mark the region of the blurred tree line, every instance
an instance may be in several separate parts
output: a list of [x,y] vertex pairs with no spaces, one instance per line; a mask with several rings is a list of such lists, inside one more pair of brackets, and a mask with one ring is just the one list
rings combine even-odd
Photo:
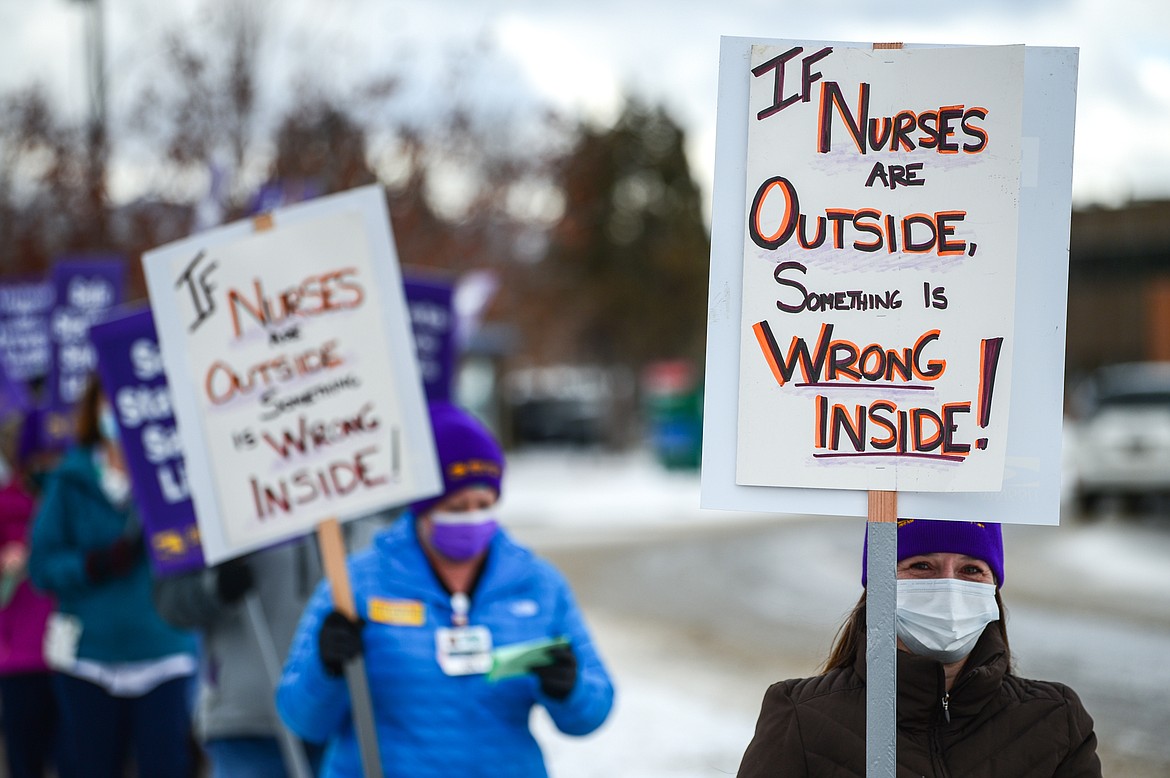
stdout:
[[[114,250],[131,258],[131,299],[145,297],[139,257],[146,250],[220,222],[241,218],[262,207],[264,191],[321,195],[376,182],[385,187],[402,265],[457,277],[471,271],[490,271],[498,284],[484,319],[513,327],[517,335],[511,365],[588,364],[622,368],[634,376],[650,361],[678,357],[702,363],[709,242],[699,192],[687,165],[684,131],[664,109],[630,100],[612,126],[596,126],[546,110],[486,120],[456,92],[442,94],[421,117],[396,104],[409,76],[397,72],[342,86],[303,79],[288,89],[272,73],[262,73],[258,52],[264,34],[263,15],[248,4],[226,4],[204,19],[212,34],[200,38],[184,28],[157,41],[151,72],[127,102],[133,108],[104,129],[104,159],[96,159],[85,122],[69,120],[35,84],[0,96],[0,275],[40,275],[61,254]],[[108,182],[115,173],[138,181],[134,197],[115,203]],[[277,86],[290,96],[273,112]],[[451,82],[461,77],[453,59]]]

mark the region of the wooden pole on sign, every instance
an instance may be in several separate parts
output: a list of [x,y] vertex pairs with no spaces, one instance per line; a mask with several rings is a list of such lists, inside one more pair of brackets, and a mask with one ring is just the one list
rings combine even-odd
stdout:
[[[350,696],[354,723],[358,739],[364,778],[379,778],[383,775],[374,721],[372,704],[363,656],[359,655],[344,666],[344,672]],[[331,588],[334,607],[348,618],[356,621],[357,613],[345,562],[345,547],[339,522],[334,517],[317,524],[317,534],[323,567]]]
[[357,616],[355,604],[345,564],[345,552],[344,541],[339,523],[334,517],[318,524],[317,532],[323,567],[331,586],[333,603],[335,608],[352,620],[356,620]]
[[264,212],[253,217],[253,225],[254,231],[259,232],[268,230],[273,228],[274,224],[274,218],[271,212]]
[[897,691],[895,619],[896,603],[897,527],[897,492],[872,490],[868,492],[867,548],[867,580],[866,719],[867,723],[866,778],[896,778],[896,695]]

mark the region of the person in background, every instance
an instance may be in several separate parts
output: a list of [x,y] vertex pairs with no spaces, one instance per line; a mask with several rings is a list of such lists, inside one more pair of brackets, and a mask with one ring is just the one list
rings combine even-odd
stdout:
[[[555,568],[515,542],[498,525],[494,508],[500,493],[505,458],[497,441],[477,419],[455,405],[435,402],[429,409],[443,481],[442,495],[413,504],[411,512],[374,539],[373,549],[350,558],[348,568],[359,619],[356,623],[334,609],[327,580],[318,588],[301,619],[277,694],[278,711],[290,728],[306,739],[327,743],[322,775],[334,778],[363,774],[343,668],[355,655],[364,654],[378,743],[385,773],[419,778],[546,775],[543,757],[527,723],[533,706],[542,705],[561,732],[582,736],[601,726],[611,710],[614,690],[566,581]],[[544,652],[539,665],[514,677],[489,681],[492,648],[564,636],[568,644]]]
[[65,746],[84,778],[122,778],[129,763],[135,764],[139,778],[184,778],[193,772],[187,685],[195,669],[194,636],[164,623],[151,602],[152,584],[139,521],[134,508],[114,416],[96,380],[91,380],[78,408],[76,441],[50,476],[34,523],[28,567],[33,584],[57,598],[57,611],[50,619],[45,656],[57,672],[53,678]]
[[[281,725],[273,704],[273,682],[244,612],[244,597],[254,591],[279,663],[284,661],[298,619],[322,575],[317,553],[310,540],[299,540],[252,553],[207,569],[155,580],[155,602],[161,616],[176,627],[198,630],[201,636],[201,670],[195,720],[196,734],[208,756],[214,778],[280,778],[288,774],[278,739]],[[310,767],[319,762],[321,748],[310,745],[305,754]]]
[[8,778],[47,778],[65,755],[58,745],[58,714],[52,691],[51,674],[43,656],[43,642],[46,622],[54,606],[51,599],[33,588],[27,578],[28,538],[39,490],[38,485],[41,468],[49,466],[48,452],[42,451],[40,444],[41,415],[35,409],[22,416],[15,414],[0,426],[0,454],[8,464],[7,479],[0,488],[0,706],[3,712],[3,733]]
[[[1002,533],[999,524],[902,519],[897,529],[897,762],[899,775],[960,778],[1100,778],[1101,772],[1092,720],[1076,694],[1063,684],[1025,679],[1014,675],[1000,590],[1004,581]],[[765,695],[755,734],[743,757],[738,774],[741,778],[866,775],[866,607],[864,594],[839,633],[821,676],[774,683]]]

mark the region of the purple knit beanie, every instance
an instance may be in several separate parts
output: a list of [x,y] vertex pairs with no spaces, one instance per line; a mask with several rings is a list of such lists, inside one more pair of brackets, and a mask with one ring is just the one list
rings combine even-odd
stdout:
[[502,477],[505,463],[502,448],[490,431],[470,413],[449,402],[437,401],[429,403],[430,419],[443,481],[443,494],[413,503],[411,509],[415,516],[423,515],[448,495],[468,486],[485,486],[500,494]]
[[[918,519],[898,519],[898,541],[897,558],[899,562],[909,557],[932,553],[955,553],[977,558],[987,563],[993,572],[997,585],[1003,587],[1004,577],[1002,530],[1000,524],[987,522],[970,522]],[[862,570],[862,586],[867,584],[868,525],[863,549]]]

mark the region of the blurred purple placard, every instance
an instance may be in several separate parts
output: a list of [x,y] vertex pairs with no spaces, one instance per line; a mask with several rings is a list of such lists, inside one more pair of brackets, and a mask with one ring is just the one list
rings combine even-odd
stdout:
[[51,277],[56,293],[56,305],[51,318],[52,349],[49,370],[48,403],[53,409],[70,409],[80,399],[89,375],[96,365],[96,356],[89,340],[89,327],[103,318],[105,312],[123,301],[126,266],[124,257],[106,254],[89,257],[72,257],[57,261],[53,267]]
[[403,284],[416,348],[417,361],[426,396],[429,401],[451,400],[455,361],[455,319],[453,307],[453,286],[442,281],[416,278],[404,278]]
[[20,382],[12,379],[2,361],[0,361],[0,419],[6,418],[9,414],[18,413],[22,414],[31,410],[32,402],[24,385]]
[[133,492],[143,524],[153,570],[160,575],[171,575],[204,567],[194,506],[188,485],[182,445],[178,434],[152,314],[148,309],[112,312],[112,318],[89,327],[89,336],[97,354],[97,371],[106,395],[110,398],[120,430],[120,440],[131,479]]
[[26,383],[45,376],[49,369],[51,346],[49,322],[56,297],[55,288],[50,280],[27,280],[0,284],[0,360],[10,380]]

